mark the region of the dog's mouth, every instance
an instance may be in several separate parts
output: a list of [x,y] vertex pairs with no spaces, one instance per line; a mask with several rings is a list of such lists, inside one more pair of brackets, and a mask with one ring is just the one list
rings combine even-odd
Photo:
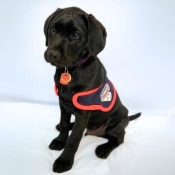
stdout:
[[54,66],[58,68],[69,67],[74,67],[76,64],[76,60],[73,60],[69,57],[65,57],[61,59],[65,61],[61,61],[59,62],[52,60],[46,62],[50,63],[53,67]]
[[59,68],[68,67],[72,67],[74,65],[71,63],[59,64],[55,62],[50,62],[51,65],[56,67]]
[[57,66],[55,67],[60,68],[64,67],[66,66],[62,66],[55,63],[49,63],[53,66]]

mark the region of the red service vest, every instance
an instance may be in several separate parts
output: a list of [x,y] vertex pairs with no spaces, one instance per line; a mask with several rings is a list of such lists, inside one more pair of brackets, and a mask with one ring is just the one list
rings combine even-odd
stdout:
[[[107,78],[106,77],[106,81],[99,87],[92,90],[81,92],[74,94],[72,98],[73,105],[79,109],[84,110],[99,110],[105,112],[107,112],[111,110],[115,103],[117,96],[117,94],[114,86],[111,81]],[[58,95],[58,88],[55,84],[55,87],[54,87],[56,95]]]

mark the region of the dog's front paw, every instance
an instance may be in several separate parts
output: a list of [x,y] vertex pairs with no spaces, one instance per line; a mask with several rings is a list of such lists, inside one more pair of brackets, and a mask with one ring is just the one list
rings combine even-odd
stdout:
[[108,148],[106,144],[102,144],[104,145],[100,145],[96,148],[95,152],[97,156],[98,157],[104,159],[106,159],[108,157],[112,150]]
[[67,171],[71,169],[73,164],[73,159],[69,158],[70,157],[65,158],[59,157],[60,158],[56,159],[55,163],[54,161],[53,170],[54,172],[61,173]]
[[61,150],[65,147],[65,143],[61,141],[56,138],[57,139],[55,139],[50,143],[49,148],[52,150]]

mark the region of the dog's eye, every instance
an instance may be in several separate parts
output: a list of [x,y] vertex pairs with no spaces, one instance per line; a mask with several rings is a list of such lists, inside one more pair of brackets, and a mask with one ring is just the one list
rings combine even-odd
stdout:
[[56,28],[55,27],[51,27],[51,32],[55,33],[56,32]]
[[74,32],[73,37],[75,38],[79,38],[80,36],[78,32]]

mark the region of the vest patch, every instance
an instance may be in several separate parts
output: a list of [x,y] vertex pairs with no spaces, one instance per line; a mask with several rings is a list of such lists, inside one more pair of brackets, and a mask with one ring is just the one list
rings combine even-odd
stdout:
[[101,101],[111,101],[112,99],[112,93],[110,91],[110,87],[108,83],[106,83],[102,91],[100,97],[101,95]]

